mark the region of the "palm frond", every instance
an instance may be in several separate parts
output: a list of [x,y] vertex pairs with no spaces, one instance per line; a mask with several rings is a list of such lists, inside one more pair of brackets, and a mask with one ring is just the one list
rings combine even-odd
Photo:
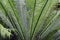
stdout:
[[[58,2],[58,0],[0,0],[0,22],[1,26],[0,24],[0,29],[1,39],[0,37],[1,40],[5,40],[6,39],[2,39],[6,37],[6,35],[9,39],[6,40],[10,40],[59,40],[60,38],[59,34],[60,36],[60,30],[59,32],[60,28],[60,21],[59,23],[60,19],[60,10],[58,10],[55,6]],[[16,38],[12,38],[15,36],[16,36]],[[4,35],[3,33],[4,30]]]

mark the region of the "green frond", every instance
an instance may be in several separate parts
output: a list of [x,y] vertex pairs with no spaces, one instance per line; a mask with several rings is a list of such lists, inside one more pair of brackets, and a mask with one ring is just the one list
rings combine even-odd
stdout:
[[1,36],[0,40],[5,40],[6,37],[7,39],[8,40],[60,40],[60,14],[59,5],[57,5],[59,1],[60,0],[0,0],[0,38]]

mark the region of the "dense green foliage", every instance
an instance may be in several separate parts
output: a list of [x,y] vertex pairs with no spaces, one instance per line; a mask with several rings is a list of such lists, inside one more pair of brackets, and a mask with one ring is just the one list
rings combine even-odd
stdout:
[[54,5],[57,5],[58,1],[59,0],[0,0],[0,40],[60,40],[60,10],[56,9],[59,8]]

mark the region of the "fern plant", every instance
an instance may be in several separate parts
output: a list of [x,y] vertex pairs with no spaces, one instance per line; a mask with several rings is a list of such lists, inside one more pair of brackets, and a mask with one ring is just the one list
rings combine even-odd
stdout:
[[60,40],[60,12],[57,8],[59,7],[54,5],[57,5],[58,1],[59,0],[0,0],[0,40]]

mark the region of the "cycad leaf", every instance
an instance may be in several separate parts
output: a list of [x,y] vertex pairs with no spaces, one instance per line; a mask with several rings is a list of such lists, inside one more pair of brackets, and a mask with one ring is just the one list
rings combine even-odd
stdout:
[[[34,19],[34,22],[32,27],[33,30],[32,30],[32,35],[37,33],[38,31],[41,30],[40,28],[42,28],[42,27],[47,17],[50,13],[51,8],[53,7],[54,4],[56,3],[57,0],[54,1],[53,0],[45,0],[44,2],[43,0],[39,0],[42,1],[42,3],[44,3],[44,4],[40,10],[42,10],[41,12],[39,11],[39,14],[36,13],[36,12],[35,13],[36,13],[36,15],[39,15],[39,16],[34,16],[35,19]],[[41,3],[41,2],[40,2]],[[37,18],[36,18],[37,17]]]

